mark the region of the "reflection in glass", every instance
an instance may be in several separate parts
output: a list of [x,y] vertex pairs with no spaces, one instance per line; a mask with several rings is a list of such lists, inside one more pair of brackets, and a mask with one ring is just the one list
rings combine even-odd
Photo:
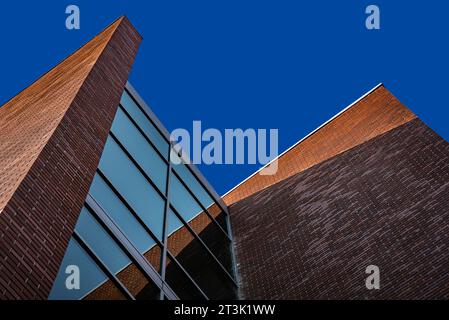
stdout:
[[[170,253],[177,259],[207,296],[211,299],[235,299],[235,288],[233,283],[225,274],[218,264],[207,252],[198,240],[197,241],[186,227],[180,227],[168,237],[167,245]],[[177,226],[182,226],[181,222],[170,209],[168,212],[168,224],[171,229]]]
[[77,224],[75,230],[92,250],[100,259],[110,272],[114,274],[122,269],[131,262],[130,261],[129,257],[120,249],[118,245],[95,219],[85,207],[82,210]]
[[[172,204],[184,219],[207,246],[225,268],[229,274],[233,274],[230,246],[230,242],[226,235],[211,219],[201,208],[195,200],[176,176],[172,174],[170,179],[170,200]],[[170,225],[175,222],[169,220],[168,231],[169,236],[177,229],[181,227],[181,225]]]
[[[78,300],[82,298],[91,291],[106,281],[107,277],[95,263],[92,259],[72,237],[69,243],[68,247],[49,297],[50,300]],[[76,266],[79,268],[80,280],[80,290],[69,290],[66,286],[66,280],[69,275],[65,273],[68,266]],[[124,297],[120,291],[115,286],[111,286],[110,294],[106,296],[100,297],[100,299],[124,299]]]
[[[77,225],[76,230],[81,237],[92,250],[95,254],[104,264],[111,273],[115,274],[120,281],[136,299],[159,299],[159,292],[155,287],[153,283],[148,281],[146,277],[139,269],[129,258],[90,213],[86,208],[83,208]],[[114,287],[112,280],[108,280],[89,295],[91,299],[101,296],[109,291],[111,287]]]
[[158,149],[164,156],[164,157],[168,158],[168,154],[169,146],[167,141],[161,134],[154,126],[125,90],[121,100],[121,104],[124,108],[138,125],[149,139],[153,142]]
[[[180,164],[174,164],[173,167],[179,175],[183,181],[187,184],[189,188],[196,196],[205,208],[207,208],[213,204],[213,200],[197,179],[186,166],[186,165],[182,163]],[[171,156],[176,156],[175,154]]]
[[167,256],[166,271],[166,281],[170,288],[175,292],[179,299],[184,300],[200,300],[205,298],[198,289],[192,282],[185,274],[178,265]]
[[160,191],[164,193],[166,188],[167,165],[164,161],[148,142],[144,138],[134,125],[119,107],[111,130],[126,149],[145,172],[158,187]]
[[149,281],[145,275],[141,272],[135,264],[131,264],[117,274],[117,277],[121,282],[135,298],[137,300],[158,300],[160,297],[160,290],[153,282]]
[[158,272],[160,272],[160,250],[156,243],[131,213],[100,176],[96,173],[89,193],[106,213],[133,244],[139,252],[145,255],[147,259]]
[[170,179],[170,201],[181,214],[186,221],[189,221],[195,217],[203,212],[203,211],[197,202],[193,198],[189,193],[186,188],[182,185],[179,179],[172,173]]
[[134,165],[113,139],[109,137],[106,143],[99,167],[101,171],[124,198],[145,223],[153,232],[158,239],[162,239],[163,220],[164,210],[164,201],[161,197]]
[[[90,191],[91,196],[116,226],[157,271],[161,274],[161,257],[163,248],[155,242],[162,239],[166,195],[169,144],[147,115],[125,91],[116,115],[95,176]],[[166,262],[165,286],[169,286],[181,299],[204,299],[202,292],[210,299],[236,299],[236,287],[223,268],[232,274],[230,239],[226,235],[229,218],[186,164],[173,165],[175,174],[170,172],[170,207],[175,209],[211,252],[213,256],[193,234],[187,229],[170,209],[167,214],[168,234],[167,245],[169,252]],[[122,246],[105,230],[106,226],[98,221],[94,212],[88,206],[82,209],[76,228],[78,234],[87,247],[82,247],[74,238],[70,242],[50,296],[54,299],[125,299],[124,295],[95,262],[83,248],[94,253],[108,269],[136,299],[159,299],[161,290],[146,276],[146,266],[133,263],[132,255],[125,252],[128,245]],[[81,290],[66,290],[65,285],[65,268],[72,264],[81,267]],[[169,256],[174,256],[182,268]],[[154,234],[154,238],[149,234],[148,229]],[[139,163],[137,168],[132,161]],[[209,216],[202,208],[206,208]],[[212,220],[211,215],[219,225]]]
[[188,187],[202,205],[209,213],[219,224],[224,231],[228,233],[227,224],[225,218],[225,213],[221,209],[219,205],[213,200],[207,191],[189,169],[186,164],[182,163],[179,157],[174,153],[172,153],[172,157],[176,157],[175,162],[174,160],[173,168],[175,171]]

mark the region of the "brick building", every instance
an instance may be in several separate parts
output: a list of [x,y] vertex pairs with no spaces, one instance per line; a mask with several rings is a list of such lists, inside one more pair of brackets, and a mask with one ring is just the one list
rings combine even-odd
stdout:
[[[278,173],[271,176],[254,174],[221,198],[192,164],[174,164],[167,131],[127,80],[142,37],[123,16],[89,42],[0,108],[0,299],[350,299],[447,298],[449,294],[447,270],[449,263],[448,253],[449,145],[396,99],[382,84],[378,86],[280,156]],[[367,290],[365,286],[365,267],[373,264],[380,267],[381,290]],[[77,272],[81,280],[79,289],[68,286],[67,280]]]

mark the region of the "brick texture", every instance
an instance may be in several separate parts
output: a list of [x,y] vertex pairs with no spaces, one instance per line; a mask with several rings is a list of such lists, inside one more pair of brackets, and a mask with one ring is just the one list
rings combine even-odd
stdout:
[[0,108],[0,214],[0,299],[44,299],[48,296],[91,183],[109,130],[141,38],[127,19],[122,17],[85,45]]
[[[417,118],[402,125],[255,194],[231,206],[230,211],[235,240],[239,273],[241,278],[241,293],[244,298],[255,299],[449,299],[449,144]],[[367,290],[365,286],[365,268],[373,264],[380,268],[381,290]]]
[[295,146],[285,154],[279,157],[277,174],[271,175],[264,175],[256,174],[226,194],[223,199],[226,204],[230,205],[272,185],[356,146],[416,118],[414,114],[397,100],[384,86],[380,86],[374,91],[309,137]]

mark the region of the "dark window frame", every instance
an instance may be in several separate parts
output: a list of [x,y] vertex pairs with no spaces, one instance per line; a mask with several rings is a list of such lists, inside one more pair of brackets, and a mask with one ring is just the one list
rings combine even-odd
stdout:
[[[207,255],[218,265],[219,269],[237,292],[238,288],[234,248],[228,208],[193,164],[187,162],[183,164],[213,201],[212,206],[217,205],[225,216],[227,230],[213,217],[194,192],[173,167],[170,159],[173,146],[167,131],[128,82],[123,93],[129,96],[151,124],[167,143],[167,156],[164,155],[122,105],[118,106],[139,132],[167,166],[165,185],[165,190],[160,190],[156,183],[152,180],[141,166],[125,147],[111,129],[109,135],[124,153],[125,155],[158,194],[165,203],[163,220],[162,239],[160,240],[130,205],[123,195],[119,192],[105,174],[98,167],[96,172],[151,238],[159,248],[161,252],[160,263],[160,273],[157,271],[120,229],[105,210],[97,202],[90,193],[85,200],[85,206],[100,225],[104,229],[138,268],[149,281],[159,288],[160,292],[159,299],[165,299],[178,300],[177,296],[166,281],[166,269],[167,257],[179,268],[188,280],[207,301],[209,298],[184,267],[172,254],[168,249],[168,219],[169,209],[173,212],[194,239],[199,242]],[[232,266],[232,270],[228,271],[195,231],[170,202],[170,183],[172,175],[176,177],[194,200],[205,214],[224,236],[230,251]],[[113,274],[109,270],[78,233],[74,230],[73,237],[106,275],[128,299],[134,300],[135,298],[126,288],[120,280]],[[82,298],[87,296],[92,290]]]
[[[112,132],[109,134],[114,141],[138,170],[151,186],[165,202],[164,205],[168,203],[170,207],[180,219],[184,226],[187,227],[190,232],[197,239],[198,239],[206,250],[227,274],[232,280],[236,284],[235,280],[202,240],[197,233],[193,230],[185,219],[181,215],[177,209],[170,203],[170,199],[167,195],[170,188],[171,178],[170,176],[166,182],[166,189],[164,194],[152,180],[124,146]],[[125,203],[125,198],[116,188],[99,167],[97,171],[103,179],[118,197],[122,201],[128,209],[132,209],[128,202]],[[171,170],[171,171],[183,185],[189,193],[199,205],[203,211],[208,213],[207,211],[197,199],[193,192],[189,189],[187,185],[173,169],[170,161],[167,168]],[[219,229],[223,234],[230,247],[232,244],[232,240],[221,227],[220,225],[209,213],[208,215],[211,220]],[[163,222],[165,225],[167,217],[167,208],[165,208]],[[163,231],[163,237],[166,232],[166,228]],[[138,222],[142,222],[140,218]]]

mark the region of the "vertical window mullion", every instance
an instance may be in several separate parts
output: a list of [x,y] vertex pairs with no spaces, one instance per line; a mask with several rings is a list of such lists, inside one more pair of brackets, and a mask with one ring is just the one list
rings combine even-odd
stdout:
[[168,162],[166,176],[165,205],[164,211],[163,226],[163,245],[161,259],[161,274],[162,280],[161,299],[163,298],[164,292],[164,286],[166,286],[165,280],[166,274],[167,247],[168,235],[168,211],[170,207],[170,200],[169,196],[170,184],[170,178],[172,169],[171,160],[171,144],[169,148]]
[[219,267],[223,272],[226,277],[236,286],[238,286],[237,282],[236,281],[233,277],[212,252],[209,248],[189,224],[179,212],[173,205],[170,205],[170,208],[172,211],[182,224],[189,232],[192,236],[192,237],[196,239],[205,250],[206,252],[213,260]]
[[[137,96],[138,94],[131,85],[129,82],[126,85],[125,90],[126,92],[150,122],[156,129],[165,140],[170,144],[171,144],[170,138],[168,133],[166,133],[159,127],[164,125],[158,123],[151,118],[156,116],[154,115],[150,115],[143,104],[145,104],[145,101],[140,102],[138,98],[134,96],[134,92]],[[202,180],[198,175],[200,174],[198,171],[198,174],[191,164],[186,164],[187,169],[190,171],[204,189],[209,195],[213,201],[217,204],[226,215],[229,215],[228,208],[221,201],[218,195],[213,194],[209,188]],[[128,111],[124,110],[126,113]],[[154,144],[151,142],[152,146]],[[130,117],[129,112],[128,115]],[[169,152],[171,152],[170,148]],[[169,147],[171,148],[171,145]]]
[[[177,170],[173,170],[173,172],[176,177],[192,198],[198,205],[201,209],[209,218],[212,222],[223,234],[229,242],[230,240],[231,242],[231,238],[223,228],[205,207],[201,201],[200,201],[196,195],[182,178],[176,171]],[[228,215],[224,212],[223,210],[223,214]]]

